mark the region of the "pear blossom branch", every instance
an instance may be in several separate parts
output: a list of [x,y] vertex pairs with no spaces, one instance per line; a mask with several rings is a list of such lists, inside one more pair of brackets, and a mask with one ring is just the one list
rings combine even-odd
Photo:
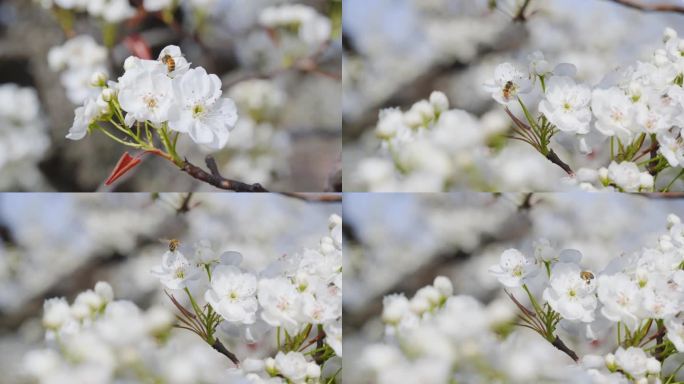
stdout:
[[[575,174],[571,167],[566,163],[550,148],[545,148],[548,144],[541,142],[533,133],[532,137],[537,141],[522,139],[523,141],[527,142],[545,156],[548,160],[562,168],[569,176],[574,177]],[[533,131],[531,127],[513,114],[509,108],[505,108],[505,111],[516,125],[517,130],[515,131],[525,137],[524,133]],[[515,137],[513,138],[520,139]]]
[[216,162],[212,156],[207,156],[205,162],[211,173],[209,173],[185,159],[181,169],[182,170],[194,178],[216,187],[220,189],[229,190],[236,192],[248,192],[267,193],[269,191],[258,183],[250,184],[235,180],[224,178],[219,171]]
[[[191,163],[186,158],[181,169],[194,178],[221,189],[237,192],[267,193],[270,191],[258,183],[250,184],[235,180],[225,178],[221,174],[215,160],[212,156],[206,156],[205,161],[210,173]],[[298,199],[309,202],[339,202],[343,200],[341,194],[331,193],[316,194],[292,192],[279,192],[281,195]]]
[[229,358],[236,366],[239,366],[240,362],[236,355],[228,350],[217,338],[212,345],[213,349]]
[[631,0],[608,0],[614,3],[630,8],[646,12],[668,12],[679,13],[684,14],[684,6],[680,6],[675,4],[659,3],[653,4],[645,3],[641,3],[637,1]]

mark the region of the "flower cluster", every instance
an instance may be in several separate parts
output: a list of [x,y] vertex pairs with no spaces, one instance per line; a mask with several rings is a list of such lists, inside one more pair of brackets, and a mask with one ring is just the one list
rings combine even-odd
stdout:
[[65,10],[77,12],[86,12],[93,17],[102,19],[109,23],[117,23],[127,20],[135,15],[135,10],[130,4],[129,0],[39,0],[45,9],[57,8],[61,10]]
[[320,14],[312,7],[300,4],[285,4],[281,5],[264,8],[259,15],[259,23],[264,27],[281,31],[285,33],[292,33],[300,40],[313,48],[317,48],[330,39],[332,30],[331,22],[328,18]]
[[684,157],[684,146],[681,139],[681,131],[684,126],[684,97],[682,65],[684,61],[682,48],[684,41],[669,27],[664,34],[664,46],[656,50],[649,61],[640,61],[619,70],[594,87],[576,82],[574,65],[560,64],[552,68],[539,51],[529,57],[529,71],[506,62],[497,66],[492,80],[484,87],[498,103],[505,105],[514,123],[513,133],[515,138],[528,143],[550,160],[563,168],[571,176],[575,176],[570,167],[561,160],[550,147],[552,137],[558,133],[576,136],[579,149],[586,154],[595,154],[603,145],[610,154],[611,167],[596,170],[582,169],[583,176],[574,180],[586,189],[609,187],[628,192],[648,191],[655,189],[669,190],[680,175],[676,173],[669,184],[656,184],[656,176],[662,172],[669,173],[668,169],[681,167]]
[[291,152],[290,136],[283,130],[279,129],[280,119],[287,96],[275,82],[262,79],[253,79],[240,82],[231,87],[227,94],[236,102],[240,118],[231,134],[232,138],[226,148],[230,155],[230,159],[223,168],[224,173],[249,183],[257,182],[265,184],[271,183],[276,177],[285,175],[289,172],[288,159]]
[[41,183],[42,177],[36,165],[43,157],[49,145],[49,139],[45,127],[45,123],[40,114],[40,104],[37,93],[33,88],[23,87],[11,83],[0,85],[0,172],[3,176],[0,180],[0,188],[5,189],[21,185],[25,188],[31,188]]
[[[82,139],[90,131],[98,129],[121,144],[150,151],[156,151],[153,135],[158,135],[168,154],[177,164],[182,163],[175,150],[176,142],[180,133],[187,134],[196,143],[215,150],[223,148],[227,144],[230,132],[237,120],[236,106],[231,99],[222,97],[221,82],[217,75],[207,73],[203,67],[192,68],[177,46],[168,46],[160,52],[159,60],[145,60],[130,56],[124,64],[125,73],[116,82],[108,81],[104,75],[94,80],[100,91],[98,96],[86,100],[83,106],[76,109],[74,123],[66,137],[75,140]],[[125,135],[125,139],[115,136],[102,123],[108,123],[115,127],[117,132]]]
[[75,104],[81,104],[88,99],[97,95],[97,89],[93,87],[93,81],[97,82],[99,77],[107,74],[107,51],[105,47],[101,46],[89,35],[80,35],[70,39],[61,46],[52,47],[48,53],[48,64],[53,71],[62,71],[60,79],[70,101]]
[[671,381],[677,372],[661,372],[661,367],[668,358],[684,351],[684,322],[682,318],[684,307],[684,226],[679,217],[671,214],[668,218],[668,233],[659,237],[656,247],[646,247],[635,253],[614,258],[601,272],[594,272],[582,266],[582,254],[573,250],[555,251],[548,241],[541,241],[535,244],[535,257],[528,257],[513,248],[501,254],[501,262],[489,271],[504,285],[510,289],[522,288],[533,309],[526,308],[512,293],[511,297],[521,311],[521,324],[537,332],[556,347],[578,361],[579,357],[561,341],[556,332],[557,328],[579,329],[588,340],[599,340],[612,331],[617,333],[617,345],[615,350],[602,356],[588,354],[580,360],[594,382],[625,382],[646,383]]
[[443,92],[434,91],[428,99],[415,102],[406,112],[397,108],[381,109],[375,130],[374,147],[380,139],[379,156],[367,158],[360,162],[350,177],[349,184],[355,189],[382,191],[442,191],[465,186],[483,191],[500,186],[504,189],[516,190],[534,185],[543,189],[538,178],[532,175],[546,171],[518,147],[502,148],[508,123],[504,114],[499,111],[488,112],[479,118],[461,109],[450,109],[449,100]]
[[[511,314],[502,300],[486,306],[473,297],[465,295],[453,295],[451,281],[445,277],[440,276],[435,279],[433,284],[422,288],[410,300],[402,294],[387,295],[383,302],[382,319],[385,325],[385,342],[367,345],[358,360],[359,377],[370,383],[386,384],[400,382],[434,384],[452,382],[536,382],[542,379],[544,373],[519,372],[518,378],[512,374],[517,370],[509,365],[528,363],[522,355],[526,354],[538,364],[546,359],[545,352],[535,353],[536,346],[505,343],[498,342],[497,332],[509,322]],[[570,374],[569,368],[561,368],[555,371],[559,374]]]
[[[326,364],[337,364],[335,356],[342,356],[341,300],[342,284],[341,218],[335,214],[329,218],[329,236],[322,238],[318,248],[305,250],[295,255],[282,257],[257,274],[241,267],[242,255],[236,252],[216,253],[206,241],[195,244],[194,251],[188,250],[173,240],[160,265],[152,271],[167,289],[187,295],[192,309],[187,309],[170,293],[171,299],[183,316],[185,328],[193,331],[214,348],[224,350],[226,355],[236,364],[240,363],[241,372],[254,380],[262,380],[269,377],[280,378],[289,383],[316,383],[324,377],[331,380],[338,372],[326,372]],[[274,358],[242,360],[224,347],[217,334],[218,329],[230,336],[231,341],[240,341],[252,344],[263,343],[266,334],[275,335],[277,353]],[[306,356],[314,356],[313,361]]]
[[155,380],[169,380],[168,373],[163,372],[165,355],[158,350],[159,343],[164,344],[167,339],[173,323],[173,314],[160,307],[154,307],[144,312],[132,302],[125,300],[114,300],[113,291],[108,283],[98,282],[94,288],[78,294],[73,303],[69,304],[65,298],[53,298],[45,301],[42,323],[46,331],[46,341],[49,348],[29,352],[24,359],[25,372],[31,378],[40,383],[82,383],[103,384],[126,379],[138,381]]
[[[100,18],[109,23],[118,23],[129,19],[136,15],[136,10],[130,4],[129,0],[35,0],[40,2],[45,9],[55,9],[77,12],[86,12],[90,17]],[[217,0],[183,0],[179,1],[169,0],[144,0],[142,3],[143,9],[149,12],[155,12],[173,9],[182,3],[194,8],[201,9],[207,9],[215,4]]]

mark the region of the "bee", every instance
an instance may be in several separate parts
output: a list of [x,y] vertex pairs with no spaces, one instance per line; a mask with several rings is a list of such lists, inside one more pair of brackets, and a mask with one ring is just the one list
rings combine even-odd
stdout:
[[174,252],[177,250],[180,244],[180,241],[177,239],[170,239],[168,243],[168,247],[169,251]]
[[589,271],[581,271],[580,274],[580,276],[588,285],[595,277],[593,273]]
[[172,56],[167,54],[161,58],[161,62],[167,66],[167,68],[168,72],[173,72],[176,68],[176,63]]
[[504,99],[508,100],[509,99],[511,98],[512,94],[515,90],[515,84],[511,81],[507,81],[503,88],[503,93]]

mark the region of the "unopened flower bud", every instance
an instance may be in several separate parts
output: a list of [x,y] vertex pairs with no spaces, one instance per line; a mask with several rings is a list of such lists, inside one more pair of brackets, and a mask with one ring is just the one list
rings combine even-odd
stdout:
[[436,113],[440,113],[445,111],[449,109],[449,102],[447,96],[443,92],[435,91],[431,93],[429,100],[430,104],[433,106]]
[[448,297],[453,294],[453,286],[450,280],[446,277],[442,276],[439,276],[435,278],[433,285],[439,292],[443,296]]
[[328,225],[329,229],[331,229],[337,226],[342,225],[342,219],[339,215],[335,214],[334,214],[329,217],[329,221]]
[[604,359],[606,366],[610,371],[614,371],[617,367],[616,364],[615,355],[611,353],[610,353],[606,355]]
[[434,119],[435,115],[435,109],[433,105],[429,102],[425,100],[422,100],[412,105],[411,111],[415,111],[419,113],[423,120],[430,120]]
[[270,374],[272,376],[274,376],[278,374],[277,370],[275,366],[275,359],[271,358],[267,358],[264,362],[266,372]]
[[430,303],[427,298],[423,297],[414,297],[410,302],[410,307],[412,311],[416,314],[420,315],[424,313],[430,309]]
[[107,102],[110,102],[113,98],[115,95],[115,91],[110,88],[105,88],[104,90],[103,88],[101,95],[103,100]]
[[421,126],[423,126],[424,122],[423,118],[420,113],[414,110],[408,110],[403,116],[403,120],[404,124],[411,128],[415,129]]
[[101,280],[100,282],[97,282],[94,288],[95,293],[106,303],[111,302],[114,296],[113,294],[113,290],[110,284]]
[[108,79],[108,75],[105,73],[101,71],[96,71],[91,77],[91,85],[95,87],[101,87],[105,86]]
[[667,228],[669,229],[675,225],[681,223],[681,220],[677,215],[673,214],[669,214],[667,217]]
[[657,359],[653,358],[649,358],[646,363],[646,368],[648,373],[656,374],[660,373],[661,369],[661,364]]
[[672,28],[668,27],[664,30],[663,37],[663,41],[666,42],[674,38],[677,38],[677,32]]
[[309,363],[306,368],[306,377],[310,378],[314,378],[316,379],[320,378],[321,373],[321,369],[320,368],[317,364],[313,363]]

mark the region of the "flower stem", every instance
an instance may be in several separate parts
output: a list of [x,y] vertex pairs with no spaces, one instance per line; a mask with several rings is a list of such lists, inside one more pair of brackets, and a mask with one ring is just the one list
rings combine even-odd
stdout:
[[684,169],[682,169],[677,175],[665,188],[662,192],[668,192],[669,190],[675,182],[677,180],[683,175],[684,175]]
[[98,128],[105,134],[110,138],[121,144],[131,147],[136,148],[141,148],[140,144],[133,143],[125,141],[122,139],[117,137],[111,133],[103,127],[98,125]]
[[171,142],[168,135],[166,122],[165,122],[159,130],[158,130],[163,143],[167,151],[172,157],[175,164],[179,167],[183,167],[184,162],[180,158],[176,152],[175,147]]

